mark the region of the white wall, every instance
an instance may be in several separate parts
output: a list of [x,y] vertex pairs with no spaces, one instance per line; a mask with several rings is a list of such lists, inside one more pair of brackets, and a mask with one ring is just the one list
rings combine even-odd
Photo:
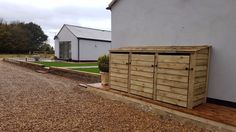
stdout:
[[79,56],[80,60],[97,60],[99,56],[106,54],[108,54],[110,49],[111,49],[111,42],[104,42],[100,41],[86,40],[81,39],[79,40],[79,44],[80,48],[79,46],[80,51]]
[[213,47],[212,60],[210,70],[209,91],[208,96],[214,98],[236,102],[236,34],[236,0],[119,0],[112,9],[112,46],[115,48],[126,46],[160,45],[192,45],[204,43],[211,43]]
[[58,59],[59,57],[59,41],[60,40],[56,39],[54,41],[55,47],[54,45],[55,49],[55,55]]
[[[72,60],[78,60],[78,39],[65,27],[67,26],[64,26],[61,31],[58,35],[58,41],[67,41],[71,41],[71,52],[72,52],[71,54]],[[55,49],[56,50],[58,50],[58,51],[55,51],[55,53],[57,53],[56,56],[58,53],[58,57],[59,57],[59,42],[57,44],[55,40]],[[58,47],[57,49],[56,48],[57,47]]]

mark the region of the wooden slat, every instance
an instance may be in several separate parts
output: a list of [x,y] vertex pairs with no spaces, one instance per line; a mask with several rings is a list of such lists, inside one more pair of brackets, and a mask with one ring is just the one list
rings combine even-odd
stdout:
[[188,106],[186,105],[188,104],[184,101],[179,100],[166,97],[158,96],[156,96],[156,98],[157,100],[172,104],[177,105],[184,107]]
[[205,90],[205,87],[201,87],[203,88],[194,89],[194,97],[195,95],[204,94]]
[[143,66],[150,67],[150,69],[153,64],[154,66],[154,60],[153,62],[149,62],[139,61],[132,60],[131,63],[132,67],[134,65],[139,66]]
[[112,59],[111,62],[111,64],[120,64],[127,65],[125,64],[129,62],[126,60],[118,60]]
[[127,77],[128,79],[128,75],[126,74],[115,73],[111,73],[111,76],[122,78],[126,79]]
[[158,63],[158,68],[174,69],[182,70],[186,70],[184,69],[189,68],[189,64],[185,64],[173,63]]
[[131,85],[136,85],[144,87],[147,87],[153,89],[153,83],[148,83],[150,82],[146,83],[148,82],[136,81],[137,80],[132,80],[132,77],[131,80]]
[[157,89],[160,90],[169,92],[183,95],[187,95],[187,89],[183,89],[174,87],[161,85],[157,85]]
[[208,54],[209,52],[208,48],[204,49],[203,49],[197,52],[197,53],[204,54]]
[[111,60],[128,60],[128,54],[117,54],[111,53]]
[[197,59],[208,59],[208,54],[197,54]]
[[110,84],[111,82],[111,85],[114,85],[126,88],[127,87],[127,83],[124,83],[111,80]]
[[120,82],[123,83],[127,83],[129,81],[126,79],[112,76],[110,77],[110,81]]
[[172,75],[162,74],[158,74],[157,77],[159,79],[169,80],[174,81],[183,82],[187,83],[188,81],[188,77],[180,76]]
[[131,75],[131,79],[134,80],[140,81],[153,83],[153,78],[149,77],[144,77],[133,75]]
[[206,71],[207,70],[207,66],[196,66],[195,70],[198,71]]
[[146,72],[150,72],[153,73],[154,71],[155,70],[151,67],[135,66],[131,66],[131,70],[134,71]]
[[200,78],[195,78],[195,82],[196,84],[199,83],[206,82],[206,77],[198,77]]
[[182,70],[168,69],[158,68],[158,69],[157,73],[166,74],[179,75],[184,76],[188,76],[189,72],[188,74],[188,70]]
[[206,71],[199,71],[195,72],[195,77],[205,77],[207,75]]
[[132,85],[132,83],[130,88],[137,91],[148,93],[153,94],[153,89],[151,88],[144,87],[136,85]]
[[187,101],[187,96],[186,95],[182,95],[168,92],[164,91],[158,91],[158,95],[165,97],[176,99],[184,101]]
[[127,92],[128,90],[128,89],[123,87],[112,85],[111,84],[110,88],[113,89]]
[[130,93],[141,96],[149,98],[152,98],[152,94],[142,92],[134,90],[132,90],[131,88]]
[[128,65],[117,64],[113,64],[111,63],[110,67],[113,68],[121,69],[125,69],[128,70]]
[[167,86],[175,87],[179,88],[186,89],[188,88],[188,84],[186,83],[179,82],[167,80],[159,79],[157,79],[157,84],[161,84]]
[[208,64],[208,60],[206,59],[204,60],[196,60],[196,65],[199,66],[206,66]]
[[187,108],[192,109],[193,107],[193,97],[194,97],[193,93],[194,89],[195,77],[195,70],[197,70],[193,68],[196,66],[196,53],[192,53],[190,57],[191,58],[190,63],[190,69],[194,69],[192,70],[190,70],[189,73],[189,80],[188,85],[189,83],[188,92],[188,97],[187,104]]
[[185,56],[175,55],[159,55],[158,62],[163,63],[187,63],[188,65],[189,61],[189,56]]
[[151,77],[152,78],[153,77],[153,73],[146,72],[132,71],[131,70],[131,75],[133,75],[145,77]]
[[197,88],[205,87],[206,86],[206,82],[202,82],[200,83],[195,83],[194,85],[194,89],[199,89]]
[[135,61],[143,61],[150,62],[154,62],[154,55],[150,55],[136,54],[132,54],[132,60]]
[[201,100],[194,101],[193,106],[197,106],[203,103],[205,101],[203,99],[199,99]]
[[128,70],[115,68],[111,68],[110,71],[111,72],[120,73],[124,74],[128,74]]
[[209,78],[209,72],[210,66],[211,56],[211,52],[212,50],[210,46],[208,49],[208,59],[207,70],[206,74],[207,72],[206,81],[206,91],[205,92],[204,103],[206,103],[207,99],[208,92]]
[[206,94],[202,94],[194,96],[193,101],[198,101],[196,100],[204,99],[205,95]]

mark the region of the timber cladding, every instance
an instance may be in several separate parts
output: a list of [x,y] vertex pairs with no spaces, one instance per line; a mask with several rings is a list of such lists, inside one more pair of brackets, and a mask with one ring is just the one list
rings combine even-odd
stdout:
[[110,88],[121,91],[151,99],[168,103],[184,107],[191,108],[206,102],[208,82],[208,76],[210,56],[210,46],[154,46],[150,47],[132,47],[115,49],[110,51]]

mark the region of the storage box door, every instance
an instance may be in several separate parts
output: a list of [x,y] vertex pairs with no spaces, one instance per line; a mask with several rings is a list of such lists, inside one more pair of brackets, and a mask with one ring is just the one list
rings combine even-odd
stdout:
[[154,84],[153,83],[154,69],[155,55],[153,54],[132,54],[131,57],[131,66],[130,89],[130,93],[133,94],[149,98],[153,98],[153,88]]
[[169,54],[171,55],[165,54],[159,54],[158,56],[157,77],[156,96],[156,100],[157,100],[177,105],[185,107],[187,107],[187,95],[188,91],[189,73],[190,59],[189,55]]
[[111,53],[110,57],[110,85],[111,89],[113,89],[128,92],[128,68],[129,54],[121,53]]

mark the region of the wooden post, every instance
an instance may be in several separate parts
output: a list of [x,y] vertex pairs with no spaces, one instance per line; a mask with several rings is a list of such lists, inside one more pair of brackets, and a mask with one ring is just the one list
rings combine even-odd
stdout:
[[196,58],[196,51],[195,53],[191,53],[190,58],[189,74],[189,81],[188,85],[189,83],[188,90],[188,97],[187,102],[188,100],[187,104],[187,108],[192,109],[193,107],[193,99],[194,95],[193,97],[194,92],[193,94],[195,79],[195,74]]
[[128,59],[128,85],[127,83],[128,87],[127,85],[128,92],[130,95],[131,83],[131,66],[132,58],[132,54],[133,53],[129,52]]
[[155,53],[154,64],[154,73],[153,77],[154,75],[153,80],[154,78],[153,83],[154,81],[153,90],[153,100],[156,100],[157,92],[157,74],[158,70],[157,72],[158,68],[158,52]]
[[205,95],[203,103],[206,103],[207,101],[208,90],[209,84],[209,73],[210,67],[211,53],[211,48],[213,47],[209,47],[208,50],[208,60],[207,69],[207,73],[206,77],[207,75],[206,80],[206,88]]

